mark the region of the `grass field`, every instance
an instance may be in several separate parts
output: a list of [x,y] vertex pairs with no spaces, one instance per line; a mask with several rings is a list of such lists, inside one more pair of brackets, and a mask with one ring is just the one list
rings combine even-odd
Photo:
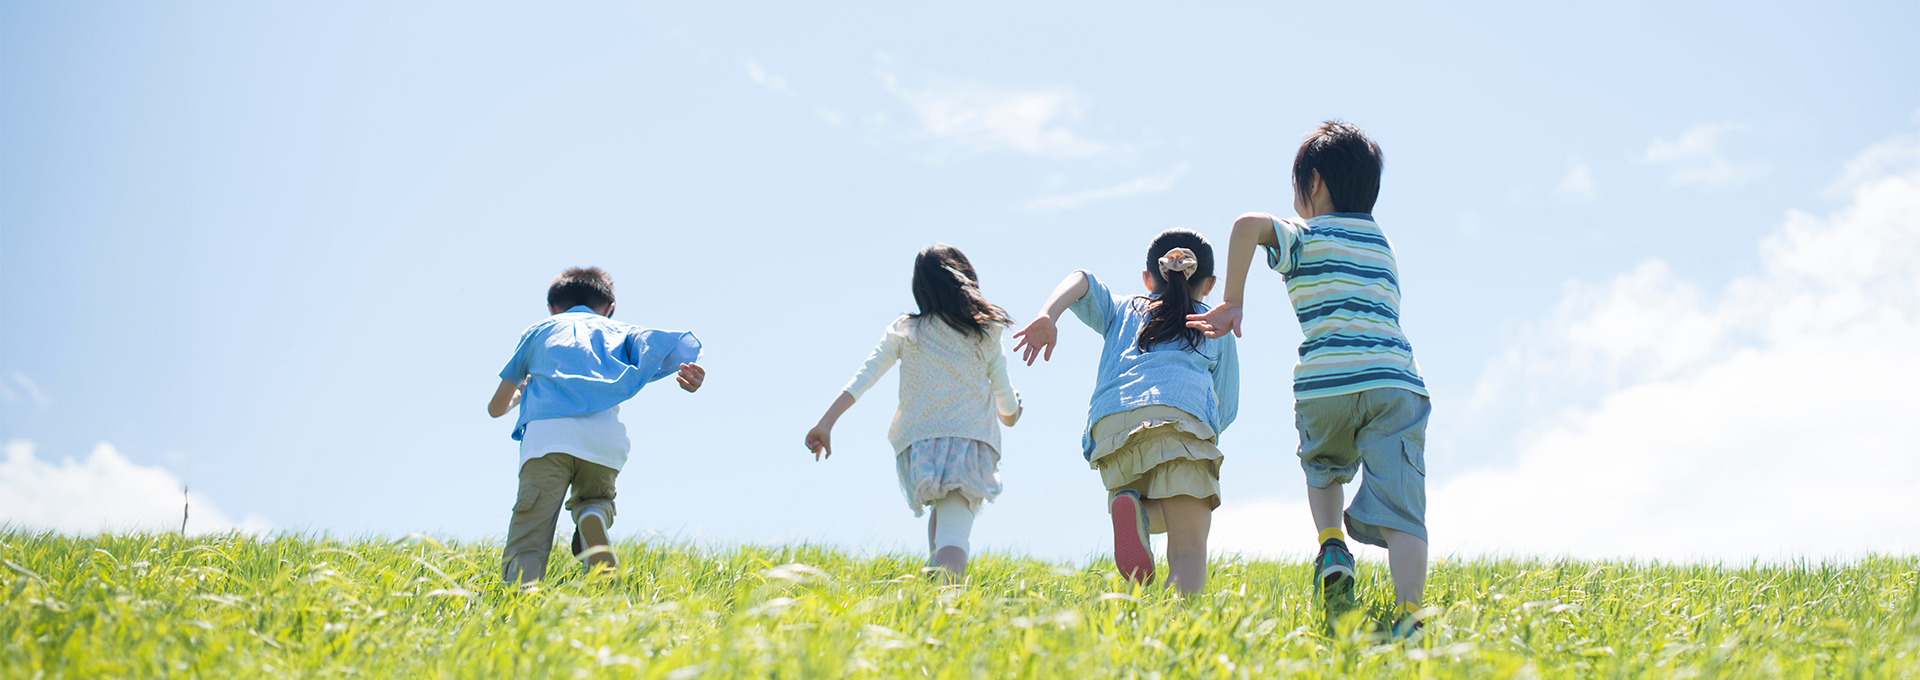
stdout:
[[0,624],[0,678],[403,677],[407,678],[994,677],[1652,677],[1920,677],[1920,597],[1916,597],[1916,557],[1875,557],[1846,565],[1687,566],[1514,559],[1435,563],[1427,600],[1442,610],[1415,643],[1382,644],[1369,617],[1383,614],[1390,594],[1382,565],[1362,563],[1364,611],[1330,626],[1311,599],[1301,562],[1216,560],[1206,592],[1186,600],[1127,588],[1108,564],[1070,565],[996,555],[976,558],[968,586],[940,586],[919,577],[919,556],[856,557],[826,547],[746,547],[713,550],[666,544],[621,544],[622,573],[589,576],[562,555],[538,592],[518,593],[496,583],[498,544],[239,536],[107,535],[88,538],[0,531],[0,585],[7,597]]

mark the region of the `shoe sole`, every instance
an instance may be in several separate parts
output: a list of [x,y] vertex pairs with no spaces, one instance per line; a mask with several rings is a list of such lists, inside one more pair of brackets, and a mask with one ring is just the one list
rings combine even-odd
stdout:
[[1132,496],[1118,495],[1114,499],[1110,508],[1114,531],[1115,563],[1124,578],[1144,584],[1151,584],[1155,576],[1154,562],[1150,547],[1143,538],[1146,529],[1140,525],[1141,508]]
[[603,564],[609,568],[617,568],[617,561],[612,551],[606,529],[600,517],[595,514],[588,514],[582,517],[578,525],[578,530],[586,547],[586,568],[591,571]]

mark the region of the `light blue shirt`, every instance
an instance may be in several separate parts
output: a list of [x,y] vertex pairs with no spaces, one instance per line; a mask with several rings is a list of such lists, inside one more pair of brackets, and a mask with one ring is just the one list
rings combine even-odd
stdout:
[[[1208,424],[1218,435],[1236,418],[1239,385],[1237,351],[1233,336],[1202,339],[1197,352],[1187,350],[1183,342],[1161,344],[1144,353],[1136,346],[1139,334],[1147,319],[1147,297],[1116,296],[1091,273],[1081,270],[1088,282],[1088,292],[1068,309],[1105,338],[1083,443],[1083,456],[1090,457],[1094,444],[1090,431],[1101,417],[1150,405],[1161,405],[1179,408]],[[1209,306],[1195,302],[1195,313],[1207,311]]]
[[527,422],[534,420],[582,416],[609,410],[634,396],[644,385],[676,373],[680,364],[698,361],[702,346],[691,332],[646,329],[603,317],[582,304],[542,321],[525,330],[513,355],[498,377],[511,382],[526,381],[512,438],[521,441]]

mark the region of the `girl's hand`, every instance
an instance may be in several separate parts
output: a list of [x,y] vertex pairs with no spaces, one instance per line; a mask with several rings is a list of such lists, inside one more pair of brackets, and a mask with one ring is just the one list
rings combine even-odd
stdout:
[[828,459],[831,455],[830,436],[831,430],[829,426],[817,425],[806,434],[805,444],[808,449],[816,455],[816,461],[822,460],[822,451]]
[[1239,304],[1224,301],[1203,314],[1191,314],[1186,317],[1187,321],[1186,326],[1200,331],[1209,338],[1223,337],[1229,330],[1237,338],[1242,336],[1243,311]]
[[1040,356],[1043,360],[1050,361],[1051,352],[1057,341],[1057,328],[1052,318],[1043,315],[1038,317],[1021,330],[1015,333],[1014,337],[1021,338],[1014,349],[1015,352],[1022,352],[1022,357],[1028,366],[1032,365],[1036,356]]
[[1005,426],[1010,427],[1014,426],[1024,412],[1024,407],[1022,406],[1013,415],[998,415],[999,419]]
[[703,385],[705,374],[704,368],[692,363],[684,363],[679,365],[679,372],[676,376],[676,380],[682,389],[690,393],[696,392]]

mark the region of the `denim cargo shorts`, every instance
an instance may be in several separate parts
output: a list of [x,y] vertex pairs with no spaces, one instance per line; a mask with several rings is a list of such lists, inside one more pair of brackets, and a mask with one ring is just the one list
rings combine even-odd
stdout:
[[1357,541],[1385,548],[1383,529],[1392,529],[1426,539],[1425,514],[1426,499],[1424,454],[1425,432],[1431,408],[1427,397],[1399,388],[1377,388],[1356,393],[1296,401],[1296,424],[1301,439],[1298,455],[1310,487],[1349,482],[1364,468],[1361,484],[1345,514],[1346,531]]

